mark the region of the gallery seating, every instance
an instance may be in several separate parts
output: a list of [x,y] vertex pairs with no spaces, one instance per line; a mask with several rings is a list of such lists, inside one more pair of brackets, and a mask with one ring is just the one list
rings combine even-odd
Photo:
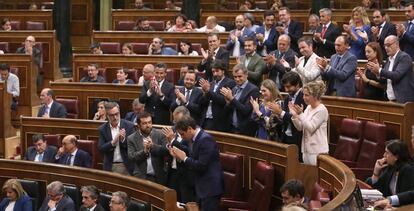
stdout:
[[230,153],[220,153],[220,162],[222,166],[224,175],[225,191],[223,195],[223,199],[229,199],[238,200],[242,199],[243,181],[243,156],[241,155]]

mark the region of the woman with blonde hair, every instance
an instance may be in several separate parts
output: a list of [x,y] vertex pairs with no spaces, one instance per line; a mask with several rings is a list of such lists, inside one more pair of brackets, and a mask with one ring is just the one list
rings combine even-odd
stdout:
[[5,211],[33,211],[31,198],[27,195],[19,181],[16,179],[8,179],[4,184],[2,190],[6,193],[6,197],[0,202],[0,210]]
[[107,119],[105,107],[104,104],[105,106],[105,101],[100,101],[97,105],[97,111],[94,116],[93,120],[95,120],[106,121]]
[[343,28],[350,38],[350,49],[349,51],[359,59],[366,59],[365,52],[365,47],[366,43],[368,43],[372,36],[370,28],[370,21],[368,15],[366,11],[363,7],[358,6],[353,9],[351,17],[350,24],[343,24]]
[[299,106],[292,103],[288,105],[290,112],[292,115],[292,122],[296,129],[303,132],[301,148],[301,151],[303,155],[303,160],[305,164],[316,165],[317,161],[317,155],[323,153],[328,153],[329,151],[327,133],[327,128],[329,115],[326,107],[321,103],[321,97],[326,90],[325,84],[321,81],[313,81],[315,82],[310,82],[304,85],[303,90],[303,98],[306,104],[308,105],[303,112],[303,105]]
[[279,91],[276,86],[275,82],[269,79],[265,79],[261,84],[260,88],[260,92],[263,98],[261,103],[259,105],[259,100],[251,98],[250,103],[252,104],[253,110],[252,119],[256,121],[259,126],[258,131],[257,129],[256,137],[267,140],[271,140],[275,141],[279,140],[277,126],[280,125],[281,121],[278,116],[273,114],[269,108],[269,104],[276,103],[281,104],[281,97]]

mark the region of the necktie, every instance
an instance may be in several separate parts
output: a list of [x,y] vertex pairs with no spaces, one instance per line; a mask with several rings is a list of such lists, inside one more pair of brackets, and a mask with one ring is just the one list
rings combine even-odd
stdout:
[[412,30],[413,26],[412,27],[413,23],[411,21],[408,23],[407,30],[405,31],[410,32]]
[[73,155],[71,154],[69,154],[68,159],[67,159],[65,164],[67,165],[71,165],[71,159]]
[[45,110],[44,114],[49,114],[49,110],[50,110],[48,106],[47,105],[45,106]]
[[185,98],[186,98],[186,102],[188,102],[190,97],[190,90],[188,89],[186,89]]
[[323,25],[322,32],[321,33],[321,37],[324,38],[325,36],[325,34],[327,29],[326,25]]
[[189,146],[189,152],[191,156],[193,149],[193,140],[191,140],[188,142]]
[[41,155],[40,153],[38,158],[39,162],[42,162],[43,160],[43,154],[45,153],[41,153]]

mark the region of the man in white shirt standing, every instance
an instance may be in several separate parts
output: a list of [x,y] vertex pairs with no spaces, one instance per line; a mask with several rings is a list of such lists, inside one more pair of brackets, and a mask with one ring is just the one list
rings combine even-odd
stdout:
[[7,85],[7,92],[12,95],[13,100],[12,102],[11,109],[15,111],[17,108],[17,98],[19,97],[20,91],[19,82],[19,78],[14,74],[10,72],[10,67],[8,64],[4,63],[0,64],[0,73],[1,79],[0,81],[5,81]]

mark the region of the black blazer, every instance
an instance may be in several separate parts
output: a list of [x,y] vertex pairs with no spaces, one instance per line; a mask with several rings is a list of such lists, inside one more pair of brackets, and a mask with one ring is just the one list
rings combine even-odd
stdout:
[[[56,118],[66,118],[67,114],[67,112],[65,106],[55,101],[54,100],[49,111],[49,117]],[[42,117],[45,113],[46,105],[42,105],[38,112],[37,117]]]
[[[57,148],[55,146],[47,145],[46,149],[45,149],[42,162],[46,162],[53,163],[55,162],[55,156],[57,152]],[[37,153],[36,148],[35,146],[30,146],[27,150],[25,154],[24,160],[27,160],[34,161],[35,158]]]
[[408,191],[398,194],[399,204],[400,206],[405,205],[411,204],[414,203],[414,190],[410,190],[412,191]]
[[[291,20],[288,27],[288,35],[291,39],[290,48],[295,51],[295,52],[300,53],[298,47],[298,41],[303,35],[303,27],[302,23],[292,20]],[[274,43],[277,45],[278,39],[280,35],[280,33],[276,31],[276,34]]]
[[[401,36],[399,41],[402,52],[403,51],[410,55],[413,61],[414,61],[414,26],[412,26],[410,32],[407,31]],[[406,29],[408,29],[408,25],[406,22],[404,25]]]
[[[111,145],[112,137],[110,123],[106,122],[98,128],[99,132],[99,138],[98,147],[99,151],[103,154],[104,158],[103,159],[103,170],[112,171],[112,166],[115,147]],[[120,122],[120,129],[124,128],[126,131],[126,136],[124,141],[120,141],[119,143],[121,155],[124,164],[127,168],[129,173],[132,175],[134,167],[133,163],[129,162],[127,151],[127,137],[135,132],[135,127],[133,123],[129,121],[121,119]]]
[[135,122],[134,121],[137,116],[135,113],[135,112],[132,111],[127,113],[126,114],[124,119],[131,122]]
[[[57,203],[56,211],[72,211],[76,210],[75,207],[74,201],[67,195],[65,194],[63,198]],[[43,201],[42,205],[39,209],[39,211],[47,211],[49,210],[48,203],[50,199],[50,197],[46,197]]]
[[[236,111],[237,115],[238,125],[241,135],[242,134],[254,137],[256,133],[258,127],[257,122],[252,119],[251,117],[253,109],[249,99],[252,97],[255,99],[260,97],[259,88],[252,83],[248,82],[246,86],[243,90],[238,100],[234,99],[225,107],[226,111],[230,113],[230,122],[232,119],[233,111]],[[236,91],[236,86],[233,89],[233,97]]]
[[204,123],[209,104],[210,101],[212,101],[212,113],[214,126],[213,130],[219,131],[226,132],[230,131],[231,127],[231,115],[228,111],[227,113],[224,108],[226,104],[224,97],[220,92],[221,87],[226,87],[232,89],[236,85],[235,81],[229,78],[225,77],[222,81],[214,92],[214,86],[216,83],[215,81],[211,82],[211,86],[210,91],[202,95],[200,102],[202,112],[201,121],[201,126]]
[[[93,211],[105,211],[105,209],[99,204],[97,204]],[[82,205],[79,210],[80,211],[88,211],[90,210]]]
[[390,22],[385,22],[385,24],[382,30],[380,35],[376,41],[380,44],[383,54],[385,60],[388,56],[385,50],[384,45],[384,41],[387,36],[392,35],[397,35],[396,28],[395,24],[394,24]]
[[[38,48],[34,47],[33,46],[33,51],[32,56],[36,65],[38,65],[39,68],[43,68],[42,54],[40,50]],[[19,47],[16,51],[16,53],[24,53],[22,54],[26,53],[25,47]]]
[[170,107],[172,103],[175,98],[175,91],[174,93],[175,88],[173,84],[165,80],[162,84],[161,90],[164,95],[163,101],[155,92],[149,97],[147,96],[147,92],[150,87],[150,81],[146,81],[143,86],[141,95],[139,99],[141,103],[145,104],[145,111],[146,111],[152,114],[152,118],[153,124],[171,125],[170,116]]
[[[341,35],[342,31],[339,27],[331,22],[329,26],[326,31],[323,39],[327,39],[325,43],[321,42],[314,42],[316,49],[316,54],[321,57],[324,57],[329,58],[334,54],[336,53],[334,43],[337,37]],[[321,33],[322,32],[322,28],[323,26],[322,25],[317,28],[317,33]]]
[[[201,112],[200,101],[203,93],[202,92],[199,88],[194,87],[191,92],[191,94],[188,102],[184,105],[190,112],[191,117],[199,124],[201,119]],[[176,100],[173,100],[173,102],[171,105],[171,111],[174,111],[178,106]],[[186,88],[183,87],[179,88],[180,92],[185,95],[185,89]]]
[[[91,168],[92,166],[92,162],[91,155],[89,155],[89,153],[83,150],[78,148],[77,153],[76,151],[74,162],[74,166],[84,167]],[[57,163],[62,164],[67,164],[65,163],[69,158],[70,153],[64,153],[57,161]]]
[[[303,135],[302,131],[298,131],[294,125],[293,124],[291,119],[292,115],[289,110],[288,105],[292,98],[289,95],[285,97],[282,109],[285,113],[282,119],[283,121],[282,130],[282,134],[279,136],[282,138],[282,142],[288,144],[295,144],[298,146],[298,150],[301,151],[302,133]],[[294,102],[294,104],[299,105],[303,105],[305,110],[307,105],[306,104],[303,99],[303,90],[301,90],[298,94]],[[285,133],[288,128],[290,124],[291,132],[292,132],[292,136],[289,141],[286,136]]]
[[[205,63],[201,62],[200,63],[198,67],[198,70],[201,71],[205,71],[205,77],[208,81],[212,81],[213,79],[213,77],[211,65],[213,61],[213,60],[210,56]],[[229,66],[229,59],[230,53],[226,50],[224,48],[220,47],[215,56],[215,59],[219,59],[222,60],[225,65],[225,69],[227,70]]]
[[[287,68],[282,65],[278,60],[275,65],[266,65],[265,69],[264,74],[269,74],[269,79],[273,80],[278,86],[277,88],[282,91],[283,91],[283,85],[281,81],[284,74],[292,68]],[[273,51],[269,54],[271,55],[275,55],[276,58],[279,59],[283,57],[284,59],[285,60],[289,63],[290,67],[295,67],[295,58],[298,54],[293,50],[289,48],[287,52],[282,55],[280,51],[279,50]],[[277,82],[276,80],[279,75],[279,79]]]

